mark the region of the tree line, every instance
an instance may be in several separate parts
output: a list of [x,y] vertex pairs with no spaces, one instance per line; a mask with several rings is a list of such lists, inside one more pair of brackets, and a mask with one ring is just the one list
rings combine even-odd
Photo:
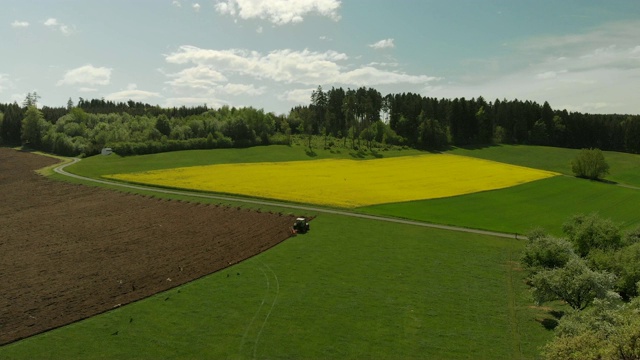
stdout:
[[103,147],[109,147],[122,156],[192,149],[206,149],[289,143],[291,134],[286,117],[252,108],[232,108],[225,105],[219,109],[211,109],[205,106],[173,108],[163,108],[135,102],[117,103],[102,100],[80,101],[75,106],[70,100],[66,108],[37,107],[37,99],[32,99],[29,95],[21,107],[18,103],[0,105],[0,142],[9,145],[23,145],[65,156],[92,155],[99,153]]
[[99,99],[86,100],[80,97],[76,105],[70,98],[65,107],[36,106],[40,96],[36,93],[29,93],[23,103],[0,104],[0,143],[8,145],[24,145],[62,155],[94,155],[107,145],[122,155],[150,153],[179,150],[278,144],[290,144],[292,135],[301,134],[307,138],[309,147],[313,136],[323,136],[327,147],[329,138],[341,139],[344,147],[357,148],[390,145],[400,145],[429,150],[445,149],[450,146],[481,146],[498,143],[542,145],[573,148],[596,148],[640,154],[640,115],[602,115],[553,110],[546,101],[543,105],[531,101],[505,100],[486,101],[483,97],[474,98],[436,99],[412,93],[389,94],[384,96],[376,89],[363,87],[356,89],[331,88],[325,92],[320,86],[310,94],[310,105],[292,107],[288,115],[278,115],[249,107],[239,108],[224,106],[218,109],[203,106],[166,108],[134,101],[116,102]]
[[325,92],[320,86],[312,94],[310,105],[291,109],[310,124],[304,129],[311,134],[320,135],[327,133],[339,137],[347,135],[367,139],[377,132],[371,126],[381,119],[389,124],[391,130],[407,145],[418,148],[431,149],[441,149],[451,145],[458,146],[470,146],[497,143],[542,145],[571,148],[596,148],[640,154],[640,115],[590,114],[552,109],[547,101],[541,105],[533,101],[505,100],[486,101],[483,97],[473,98],[439,99],[412,93],[389,94],[384,97],[374,89],[362,87],[356,90],[351,89],[333,88]]

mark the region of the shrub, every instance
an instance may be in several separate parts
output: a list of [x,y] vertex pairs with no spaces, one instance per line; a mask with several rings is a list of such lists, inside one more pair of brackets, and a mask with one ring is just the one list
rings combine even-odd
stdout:
[[577,257],[571,244],[567,240],[546,236],[530,237],[523,253],[522,262],[531,273],[536,273],[541,270],[559,268],[564,266],[572,259]]
[[587,256],[591,249],[615,250],[623,246],[623,239],[619,226],[614,223],[609,219],[602,219],[597,214],[585,215],[580,214],[573,217],[563,224],[563,231],[568,237],[569,241],[573,243],[577,252],[581,256]]
[[571,167],[574,174],[578,177],[592,179],[592,180],[601,179],[609,173],[609,166],[604,157],[603,153],[598,149],[582,149],[576,157],[571,162]]

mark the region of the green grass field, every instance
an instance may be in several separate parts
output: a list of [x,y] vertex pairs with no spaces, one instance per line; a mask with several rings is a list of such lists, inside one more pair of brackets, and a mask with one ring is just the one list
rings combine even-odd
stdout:
[[477,193],[454,197],[401,203],[376,205],[359,209],[360,212],[379,215],[392,216],[430,222],[511,233],[524,233],[535,227],[542,227],[554,234],[562,235],[561,226],[570,216],[582,213],[587,214],[595,212],[606,218],[610,218],[619,223],[626,229],[632,229],[640,226],[640,213],[632,210],[640,203],[640,190],[630,189],[603,183],[563,176],[558,176],[504,189]]
[[[513,240],[320,214],[312,223],[311,233],[293,238],[260,255],[212,275],[122,308],[0,348],[0,359],[65,358],[371,358],[450,358],[491,359],[536,358],[540,347],[553,335],[538,322],[551,316],[542,309],[535,309],[517,262],[523,243]],[[640,223],[634,211],[640,191],[568,177],[557,177],[506,189],[444,199],[384,205],[359,209],[361,211],[513,233],[541,225],[557,234],[561,223],[573,213],[596,211],[628,226]],[[318,158],[374,158],[418,154],[413,150],[394,150],[380,153],[318,150],[309,154],[303,146],[272,146],[246,149],[178,152],[135,157],[99,156],[86,159],[67,170],[94,178],[106,174],[220,163],[303,160]],[[520,146],[497,146],[475,150],[453,149],[453,153],[565,173],[569,173],[568,161],[578,152],[573,150]],[[609,180],[639,185],[637,156],[606,152],[612,170]],[[221,201],[179,197],[183,199],[217,203]]]
[[242,263],[186,285],[101,315],[0,348],[0,359],[67,358],[295,358],[480,358],[493,359],[534,358],[538,347],[552,335],[534,320],[547,316],[544,312],[529,308],[531,301],[522,281],[522,272],[515,270],[511,262],[516,260],[523,244],[512,240],[326,215],[313,220],[311,233],[291,239],[266,252]]
[[[538,146],[514,145],[498,145],[475,149],[469,149],[457,148],[448,152],[455,154],[481,158],[495,161],[541,169],[572,175],[570,164],[571,160],[577,155],[580,150],[576,149],[568,149]],[[606,178],[607,180],[640,187],[640,155],[606,151],[603,153],[610,166],[610,173]]]

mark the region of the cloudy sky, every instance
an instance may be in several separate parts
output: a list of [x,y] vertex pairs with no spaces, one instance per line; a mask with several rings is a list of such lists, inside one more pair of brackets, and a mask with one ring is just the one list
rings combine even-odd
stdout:
[[22,101],[28,92],[38,91],[41,105],[66,106],[67,100],[102,98],[118,101],[135,100],[163,106],[198,105],[252,106],[284,115],[296,104],[309,104],[311,91],[321,85],[323,89],[372,87],[383,93],[413,92],[432,97],[483,97],[489,101],[505,98],[549,102],[553,108],[594,113],[640,113],[640,1],[631,0],[219,0],[2,0],[0,18],[0,102]]

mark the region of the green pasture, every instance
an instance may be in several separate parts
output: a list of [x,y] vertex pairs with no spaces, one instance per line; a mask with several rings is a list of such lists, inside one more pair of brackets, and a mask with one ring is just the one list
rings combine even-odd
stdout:
[[376,205],[358,209],[362,213],[399,217],[423,221],[503,232],[523,234],[535,227],[542,227],[553,234],[561,235],[561,224],[572,215],[583,213],[587,214],[596,212],[621,224],[623,228],[630,229],[640,226],[640,213],[634,210],[640,202],[640,190],[626,188],[604,183],[563,176],[558,176],[524,184],[509,188],[446,198],[400,203]]
[[0,353],[2,359],[39,359],[216,358],[319,358],[424,358],[522,359],[535,358],[539,347],[553,335],[538,322],[551,316],[544,311],[530,307],[531,301],[523,281],[523,273],[514,265],[524,244],[514,240],[328,215],[322,215],[313,221],[311,233],[292,238],[270,250],[244,262],[188,284],[86,320],[2,347]]
[[[456,148],[449,151],[450,153],[486,159],[506,163],[541,169],[548,170],[573,176],[570,165],[571,160],[575,158],[580,150],[539,146],[515,145],[496,145],[472,149]],[[607,151],[603,151],[604,156],[610,167],[610,173],[606,178],[606,180],[640,187],[640,155]]]

